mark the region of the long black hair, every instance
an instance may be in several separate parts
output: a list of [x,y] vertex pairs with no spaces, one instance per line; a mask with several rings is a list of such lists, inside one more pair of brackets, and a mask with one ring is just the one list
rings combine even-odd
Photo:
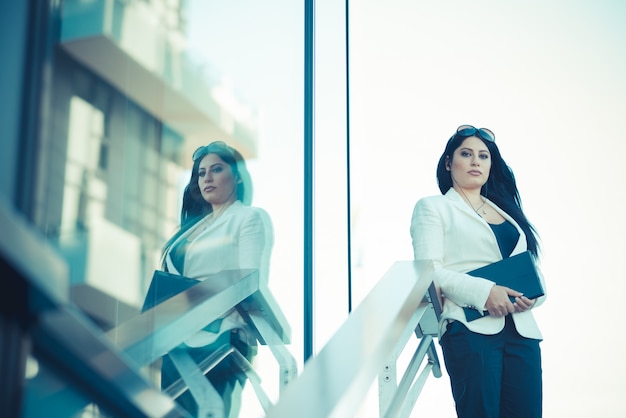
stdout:
[[217,141],[197,149],[192,156],[193,162],[190,179],[184,190],[182,202],[180,228],[166,243],[163,248],[162,257],[162,265],[163,263],[163,257],[171,247],[171,246],[181,235],[203,218],[213,212],[213,206],[202,197],[198,183],[200,162],[207,154],[215,154],[230,166],[233,174],[238,181],[236,183],[236,199],[246,205],[250,205],[252,200],[252,181],[243,157],[237,150],[221,141]]
[[[528,220],[522,209],[521,200],[512,169],[505,162],[495,142],[486,140],[478,135],[476,135],[487,147],[491,156],[491,167],[488,179],[481,189],[481,195],[489,199],[513,218],[519,225],[525,234],[527,242],[527,248],[535,257],[539,257],[539,237],[534,227]],[[447,163],[452,161],[454,153],[469,136],[457,133],[448,140],[444,151],[439,160],[436,173],[439,189],[443,195],[453,186],[451,171],[446,170]]]

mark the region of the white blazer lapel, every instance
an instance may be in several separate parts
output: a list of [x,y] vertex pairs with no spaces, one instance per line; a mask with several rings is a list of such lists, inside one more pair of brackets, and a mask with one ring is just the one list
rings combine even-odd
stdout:
[[[489,233],[493,235],[495,240],[495,235],[492,229],[487,222],[470,207],[465,201],[461,195],[452,188],[450,188],[446,195],[460,210],[466,214],[473,220],[481,224],[483,229],[487,229]],[[526,237],[523,231],[516,221],[494,203],[488,199],[486,199],[488,205],[489,205],[500,214],[516,228],[519,233],[519,237],[511,255],[514,255],[527,250],[526,242]],[[498,254],[499,252],[499,246],[498,248]]]
[[486,221],[477,213],[473,210],[458,192],[452,188],[451,188],[446,192],[445,196],[449,198],[457,208],[467,215],[474,223],[480,224],[483,229],[486,228],[492,235],[493,232]]
[[472,209],[458,192],[452,188],[451,188],[446,192],[445,196],[451,200],[455,206],[457,206],[460,210],[468,215],[473,219],[480,221],[482,218]]

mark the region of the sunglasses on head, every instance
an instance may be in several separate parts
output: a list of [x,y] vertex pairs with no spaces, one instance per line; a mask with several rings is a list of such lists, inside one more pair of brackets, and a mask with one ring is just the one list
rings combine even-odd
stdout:
[[232,150],[225,142],[221,141],[215,141],[207,145],[202,146],[195,150],[192,156],[192,161],[196,161],[199,158],[208,154],[212,151],[221,151],[226,150],[232,154]]
[[457,128],[457,132],[454,136],[466,137],[477,136],[487,141],[491,142],[495,142],[495,134],[491,130],[484,128],[476,128],[470,125],[462,125]]

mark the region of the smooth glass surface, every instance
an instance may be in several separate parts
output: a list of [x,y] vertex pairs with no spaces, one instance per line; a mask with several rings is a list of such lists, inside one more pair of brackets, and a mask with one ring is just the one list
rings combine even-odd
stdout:
[[[609,295],[624,294],[623,265],[625,220],[620,211],[626,199],[622,163],[626,150],[623,116],[626,112],[626,61],[624,53],[626,8],[622,2],[527,1],[522,3],[491,1],[391,1],[350,1],[351,53],[352,209],[360,214],[353,222],[353,298],[360,301],[393,261],[414,257],[409,230],[413,206],[423,196],[439,194],[435,176],[436,165],[447,141],[459,125],[468,124],[493,130],[502,155],[515,172],[525,212],[542,237],[543,252],[541,266],[546,279],[548,299],[535,313],[543,333],[544,416],[620,416],[626,409],[618,384],[626,369],[622,356],[626,340],[611,319],[621,317],[621,304]],[[429,378],[415,408],[414,416],[455,416],[447,373],[440,379]]]
[[[179,226],[183,187],[189,180],[192,150],[214,141],[224,141],[244,154],[254,187],[253,205],[268,212],[273,227],[274,243],[270,259],[269,290],[291,327],[291,344],[286,347],[302,368],[303,232],[303,4],[284,0],[261,2],[245,0],[222,2],[164,0],[144,1],[101,0],[89,2],[67,0],[64,9],[60,44],[56,56],[45,140],[40,153],[41,179],[36,189],[37,225],[69,264],[73,300],[104,331],[110,331],[139,313],[155,269],[160,269],[161,248]],[[253,364],[272,403],[278,399],[280,383],[278,362],[267,346],[261,346]],[[263,411],[250,384],[244,386],[241,417],[263,416]],[[158,386],[158,367],[146,369],[144,374]]]
[[[302,191],[303,131],[303,7],[302,3],[282,0],[262,3],[248,0],[215,3],[196,0],[189,2],[188,39],[190,49],[197,61],[205,61],[207,69],[213,69],[216,79],[221,80],[215,92],[227,108],[237,110],[237,100],[244,100],[256,120],[258,132],[255,156],[246,160],[254,182],[254,205],[265,209],[271,217],[275,236],[270,265],[269,286],[286,315],[293,329],[292,342],[288,349],[302,365],[302,314],[303,195]],[[265,347],[261,347],[254,364],[272,401],[278,399],[279,376],[276,361]],[[246,385],[241,416],[262,416],[250,384]]]

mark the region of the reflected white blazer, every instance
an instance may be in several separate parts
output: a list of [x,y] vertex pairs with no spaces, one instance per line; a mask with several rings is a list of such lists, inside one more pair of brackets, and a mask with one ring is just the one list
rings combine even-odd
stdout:
[[221,216],[212,223],[211,214],[204,218],[178,238],[172,247],[182,240],[202,230],[199,234],[190,244],[185,255],[184,269],[180,273],[173,264],[169,252],[165,259],[169,272],[200,280],[207,276],[224,270],[239,269],[260,269],[261,280],[267,281],[267,273],[271,249],[273,245],[273,233],[271,223],[267,214],[263,209],[244,205],[239,201],[235,201]]
[[[273,246],[273,228],[268,214],[263,209],[243,205],[240,201],[236,201],[229,207],[212,223],[211,214],[200,221],[178,238],[172,248],[181,240],[193,235],[199,234],[189,243],[186,254],[183,271],[178,271],[174,265],[169,252],[164,256],[168,272],[203,281],[208,276],[225,270],[248,269],[259,269],[259,282],[267,284],[268,280],[269,262],[271,250]],[[227,330],[235,328],[247,329],[246,323],[237,311],[233,310],[223,320],[218,334],[201,331],[185,342],[188,346],[197,347],[210,344],[221,334]]]
[[[505,321],[503,316],[498,318],[487,316],[467,323],[462,307],[474,306],[483,310],[491,289],[495,283],[487,279],[471,276],[465,273],[502,259],[496,237],[488,223],[473,210],[454,189],[450,188],[447,194],[422,198],[415,204],[411,225],[411,232],[415,260],[431,260],[435,268],[435,281],[443,297],[443,310],[439,326],[439,337],[445,333],[445,325],[451,320],[460,321],[473,332],[490,335],[500,332],[504,327]],[[532,313],[532,309],[525,312],[512,314],[517,331],[525,338],[542,339],[541,333]],[[527,249],[526,236],[519,226],[511,217],[488,199],[486,203],[497,211],[519,231],[519,239],[511,255],[519,254]],[[537,299],[533,309],[545,301],[546,295]],[[541,271],[540,275],[545,292],[545,284]]]

